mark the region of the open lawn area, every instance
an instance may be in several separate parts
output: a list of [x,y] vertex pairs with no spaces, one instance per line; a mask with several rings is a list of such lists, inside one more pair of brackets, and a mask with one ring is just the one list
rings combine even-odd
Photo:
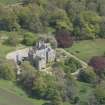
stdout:
[[0,58],[6,58],[6,55],[11,52],[17,50],[23,49],[27,47],[21,44],[19,44],[19,45],[15,47],[16,46],[10,46],[5,44],[1,44],[0,42]]
[[94,56],[103,55],[105,52],[105,39],[98,39],[94,40],[87,40],[81,41],[74,43],[74,45],[70,48],[68,48],[65,50],[71,53],[81,59],[87,62],[90,60],[88,59],[92,59],[90,58]]
[[91,85],[87,83],[77,81],[78,89],[80,102],[81,101],[87,102],[87,100],[90,96],[92,93],[93,89]]

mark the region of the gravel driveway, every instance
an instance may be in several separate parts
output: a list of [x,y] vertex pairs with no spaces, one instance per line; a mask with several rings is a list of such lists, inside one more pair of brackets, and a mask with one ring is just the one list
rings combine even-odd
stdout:
[[16,57],[18,54],[21,58],[26,57],[28,57],[28,54],[29,48],[24,48],[26,49],[23,49],[11,52],[7,54],[6,59],[13,60],[16,62]]

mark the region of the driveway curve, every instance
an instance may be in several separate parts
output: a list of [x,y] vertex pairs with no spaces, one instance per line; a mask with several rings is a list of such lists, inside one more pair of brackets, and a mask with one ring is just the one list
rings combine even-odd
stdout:
[[[28,54],[29,48],[23,48],[25,49],[18,50],[11,52],[6,55],[6,59],[13,60],[16,62],[16,56],[19,55],[23,57],[28,57]],[[88,66],[88,64],[74,55],[73,55],[65,50],[63,49],[59,49],[61,50],[69,56],[73,58],[79,62],[80,62],[82,66],[83,67],[79,69],[75,72],[70,74],[74,75],[77,75],[78,74],[80,70],[85,68],[85,70]]]
[[16,56],[18,55],[22,57],[27,57],[28,55],[29,48],[23,48],[25,49],[18,50],[11,52],[6,55],[6,59],[13,60],[16,62]]

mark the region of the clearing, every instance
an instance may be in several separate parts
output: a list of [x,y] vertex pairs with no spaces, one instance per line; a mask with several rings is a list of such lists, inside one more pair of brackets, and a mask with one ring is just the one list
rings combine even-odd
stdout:
[[5,58],[5,56],[7,53],[12,51],[15,50],[15,47],[13,47],[6,45],[0,43],[0,58]]
[[66,51],[67,51],[76,56],[82,60],[86,61],[87,63],[91,58],[91,57],[95,56],[99,56],[104,54],[105,52],[105,39],[98,39],[94,40],[87,40],[81,41],[74,43],[75,44],[71,47],[66,49]]
[[85,102],[87,102],[88,99],[91,95],[94,89],[91,84],[86,83],[77,81],[78,88],[79,96],[80,101]]

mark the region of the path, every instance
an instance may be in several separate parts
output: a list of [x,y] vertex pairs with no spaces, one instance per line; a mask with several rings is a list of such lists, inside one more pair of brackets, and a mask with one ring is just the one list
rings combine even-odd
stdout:
[[[7,54],[6,59],[10,59],[16,61],[16,55],[19,54],[23,56],[28,56],[27,53],[29,50],[29,48],[24,48],[26,49],[23,49],[11,52]],[[80,70],[85,68],[85,70],[88,66],[88,64],[84,61],[80,59],[74,55],[73,55],[65,50],[60,48],[59,50],[60,50],[69,56],[80,62],[82,64],[82,68],[79,69],[75,72],[71,74],[73,75],[77,75],[78,74]],[[52,73],[47,71],[49,68],[48,66],[48,68],[41,70],[45,72],[45,70],[47,74],[48,73],[50,74]]]
[[65,50],[64,49],[60,49],[69,56],[80,62],[82,64],[83,68],[87,68],[88,64],[84,61],[74,55],[73,55]]
[[16,61],[16,55],[19,55],[17,54],[24,56],[24,57],[28,56],[28,54],[29,48],[23,48],[25,49],[18,50],[11,52],[6,55],[6,59],[8,59]]
[[[25,48],[23,49],[14,51],[7,54],[6,59],[13,60],[16,62],[16,55],[18,55],[18,54],[22,56],[23,57],[28,57],[28,54],[29,48]],[[48,70],[52,67],[48,67],[40,71],[45,72],[46,72],[46,73],[51,75],[53,74],[49,71]],[[20,74],[21,69],[20,68],[17,64],[17,70],[18,68],[17,74]]]
[[60,50],[64,52],[64,53],[78,61],[82,64],[82,68],[79,69],[75,72],[70,74],[73,75],[78,75],[78,73],[79,73],[81,69],[86,69],[88,66],[88,64],[84,61],[80,59],[74,55],[73,55],[65,50],[63,49],[58,49]]

